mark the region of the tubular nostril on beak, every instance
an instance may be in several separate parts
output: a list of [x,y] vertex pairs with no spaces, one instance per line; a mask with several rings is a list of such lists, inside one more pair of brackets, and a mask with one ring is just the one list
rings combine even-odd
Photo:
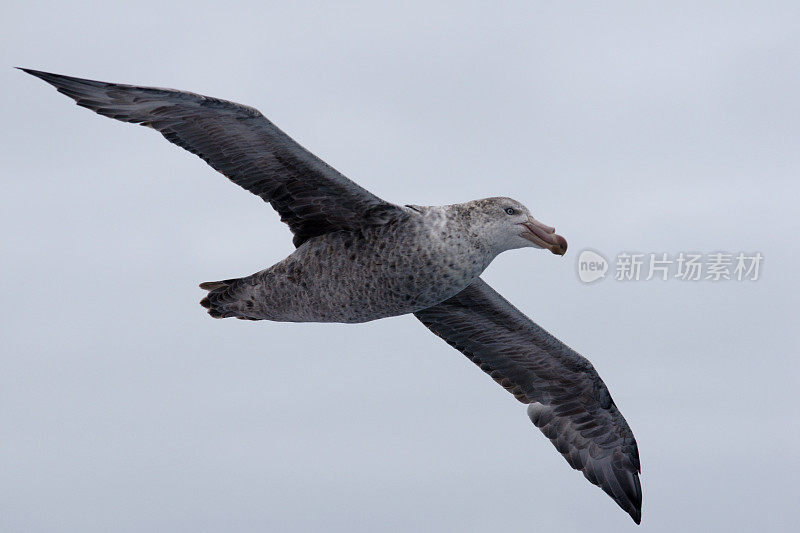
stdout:
[[551,234],[555,232],[555,228],[542,223],[533,217],[529,215],[529,223],[541,229],[545,232]]

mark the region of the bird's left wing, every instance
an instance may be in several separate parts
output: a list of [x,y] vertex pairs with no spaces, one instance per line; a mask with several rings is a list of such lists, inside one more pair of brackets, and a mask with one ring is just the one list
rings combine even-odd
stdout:
[[326,233],[341,230],[353,231],[368,225],[382,224],[405,215],[402,209],[379,198],[345,177],[285,134],[254,108],[228,101],[179,90],[145,87],[89,80],[28,69],[20,69],[49,83],[82,106],[108,117],[150,127],[158,131],[169,141],[197,155],[236,184],[269,202],[294,233],[294,244],[298,246],[308,239]]
[[469,358],[528,407],[528,413],[532,421],[551,441],[572,467],[581,471],[590,482],[599,486],[617,502],[638,524],[641,518],[641,488],[639,478],[640,466],[637,445],[631,430],[614,403],[606,386],[589,361],[538,326],[479,278],[457,295],[435,306],[415,313],[416,317],[432,331]]

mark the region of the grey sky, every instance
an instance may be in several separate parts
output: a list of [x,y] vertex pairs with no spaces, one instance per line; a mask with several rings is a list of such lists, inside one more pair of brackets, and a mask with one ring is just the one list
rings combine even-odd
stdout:
[[[779,531],[794,523],[800,473],[797,340],[800,65],[800,10],[795,2],[628,2],[576,7],[531,1],[501,8],[461,3],[412,5],[192,2],[168,5],[140,1],[126,5],[14,2],[5,6],[0,39],[3,193],[0,197],[0,275],[3,354],[0,360],[0,528],[4,531],[293,531],[460,530],[618,531],[636,526],[607,496],[572,470],[527,418],[523,407],[466,359],[408,316],[355,326],[211,320],[199,305],[197,282],[249,274],[278,260],[292,250],[289,231],[268,207],[150,130],[111,121],[79,108],[42,82],[10,68],[17,65],[103,80],[186,89],[254,105],[295,139],[359,184],[390,201],[436,205],[495,195],[516,197],[568,239],[571,251],[562,259],[533,249],[506,253],[487,270],[485,278],[524,312],[593,362],[635,433],[642,453],[643,531]],[[588,247],[605,252],[760,251],[766,259],[758,282],[603,282],[583,286],[575,275],[576,252]]]

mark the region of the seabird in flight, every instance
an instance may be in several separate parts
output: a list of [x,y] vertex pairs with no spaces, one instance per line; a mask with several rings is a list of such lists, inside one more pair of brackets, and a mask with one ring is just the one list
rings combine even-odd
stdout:
[[295,251],[281,262],[249,276],[200,284],[208,293],[201,302],[211,316],[273,321],[358,323],[412,312],[426,327],[464,354],[525,405],[530,418],[572,466],[613,498],[638,524],[641,518],[640,465],[636,440],[605,385],[589,361],[538,326],[479,277],[493,259],[503,251],[525,247],[545,249],[563,256],[568,244],[554,229],[536,220],[525,206],[511,198],[497,197],[444,206],[398,205],[382,200],[351,181],[291,139],[253,107],[182,91],[93,81],[27,69],[21,69],[47,82],[82,106],[111,118],[152,127],[173,143],[197,155],[227,178],[271,204],[294,234]]

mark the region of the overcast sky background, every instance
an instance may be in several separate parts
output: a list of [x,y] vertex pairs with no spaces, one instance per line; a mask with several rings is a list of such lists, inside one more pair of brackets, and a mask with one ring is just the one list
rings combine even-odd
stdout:
[[[576,6],[540,1],[510,5],[338,3],[191,2],[167,4],[136,1],[125,7],[113,4],[16,2],[4,5],[0,36],[2,192],[0,196],[0,322],[3,354],[0,363],[0,529],[4,531],[491,531],[622,531],[636,528],[626,513],[566,463],[528,419],[523,405],[410,316],[351,326],[211,320],[200,306],[200,282],[251,274],[292,252],[290,233],[270,208],[150,130],[109,120],[82,109],[41,81],[10,68],[17,65],[103,80],[191,90],[252,105],[332,166],[386,200],[437,205],[502,194],[518,199],[570,241],[564,259],[530,249],[505,253],[490,266],[484,277],[524,312],[593,362],[638,439],[642,463],[643,531],[776,531],[795,526],[800,458],[797,328],[800,172],[800,10],[796,2],[621,2]],[[576,277],[577,252],[588,247],[604,252],[760,251],[765,258],[758,282],[602,281],[585,286]]]

